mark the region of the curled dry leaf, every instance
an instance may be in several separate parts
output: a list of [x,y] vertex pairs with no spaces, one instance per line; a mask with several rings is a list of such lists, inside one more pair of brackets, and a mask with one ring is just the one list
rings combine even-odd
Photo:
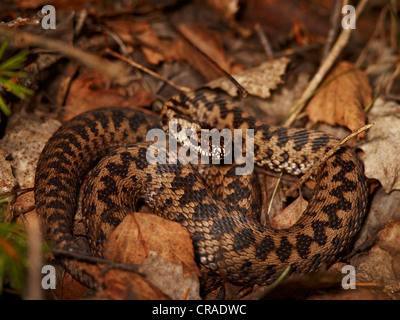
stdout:
[[[142,265],[141,272],[146,273],[146,271],[160,274],[164,277],[171,277],[175,275],[174,281],[181,290],[186,291],[185,279],[194,275],[197,282],[197,288],[193,287],[189,289],[198,291],[199,287],[197,276],[199,276],[200,272],[194,260],[194,254],[193,245],[189,234],[185,228],[178,223],[167,220],[152,214],[139,213],[135,213],[127,216],[113,232],[106,243],[104,253],[104,257],[108,259],[126,263]],[[144,267],[146,259],[155,255],[150,252],[156,252],[159,257],[166,261],[163,267],[159,266],[157,270],[152,269],[148,267]],[[181,271],[179,275],[175,272],[172,275],[164,270],[170,270],[171,263],[180,267]],[[165,288],[160,288],[159,283],[152,283],[166,294],[171,294],[171,292],[166,293]],[[184,296],[184,291],[179,295],[173,298],[180,298]],[[154,275],[149,275],[145,278],[158,278]]]
[[384,190],[383,188],[379,188],[374,195],[370,204],[370,209],[360,232],[354,245],[356,248],[362,244],[369,239],[373,239],[379,230],[381,230],[390,220],[399,219],[400,217],[400,191],[394,190],[388,194]]
[[[282,58],[265,62],[257,67],[245,70],[232,76],[251,94],[263,98],[267,98],[271,96],[271,90],[276,89],[279,84],[283,83],[281,77],[284,73],[287,65],[290,60],[283,56]],[[225,91],[232,96],[237,96],[238,92],[236,87],[230,80],[225,77],[211,81],[206,85],[212,89],[219,88]]]
[[352,64],[342,61],[335,67],[326,79],[321,88],[310,101],[306,109],[306,112],[312,122],[316,122],[321,121],[333,125],[338,125],[346,127],[353,131],[357,130],[365,124],[366,116],[363,108],[372,101],[372,91],[369,85],[367,77],[363,71],[355,68]]
[[375,124],[367,133],[367,141],[359,147],[366,153],[362,157],[365,167],[365,173],[368,178],[379,180],[387,194],[393,189],[400,189],[400,142],[399,138],[400,130],[400,105],[393,102],[386,102],[379,98],[375,102],[375,103],[369,114],[369,121]]
[[357,276],[364,280],[374,282],[385,286],[387,290],[400,291],[400,247],[398,239],[400,238],[400,220],[395,220],[389,222],[378,234],[378,240],[376,244],[369,252],[357,255],[349,262],[356,268]]

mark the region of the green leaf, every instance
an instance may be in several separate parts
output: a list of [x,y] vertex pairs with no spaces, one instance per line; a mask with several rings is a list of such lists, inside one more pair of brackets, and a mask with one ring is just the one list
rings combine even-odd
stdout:
[[10,110],[5,103],[0,94],[0,109],[6,116],[10,116],[11,115],[11,111]]
[[[23,67],[27,57],[29,51],[21,51],[4,61],[0,63],[0,83],[2,83],[5,89],[9,91],[16,96],[21,99],[25,99],[29,95],[33,95],[34,91],[12,82],[8,80],[13,77],[17,77],[19,78],[28,76],[26,72],[20,71]],[[6,116],[10,116],[11,112],[2,97],[0,95],[0,109]],[[3,56],[9,42],[9,40],[5,40],[0,46],[0,60]]]
[[28,52],[26,51],[21,51],[16,54],[0,64],[0,70],[17,70],[22,68],[27,56]]
[[32,95],[34,92],[30,89],[24,87],[18,84],[16,84],[7,80],[0,78],[0,83],[2,83],[6,89],[16,96],[21,99],[25,99],[27,95]]
[[0,59],[2,59],[4,53],[7,46],[8,46],[10,39],[7,39],[1,44],[0,49]]

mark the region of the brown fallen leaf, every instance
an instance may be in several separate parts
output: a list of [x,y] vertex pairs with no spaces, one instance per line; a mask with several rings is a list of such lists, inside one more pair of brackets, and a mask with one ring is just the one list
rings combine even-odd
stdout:
[[[271,96],[271,90],[276,89],[279,84],[283,83],[281,77],[285,72],[286,67],[290,60],[285,57],[265,62],[258,66],[238,73],[232,76],[247,90],[249,94],[263,98],[267,98]],[[238,92],[237,88],[230,80],[225,77],[210,81],[206,86],[212,88],[212,89],[219,88],[225,91],[232,96],[237,96]]]
[[271,227],[278,229],[285,229],[291,226],[300,218],[304,211],[307,207],[308,203],[303,197],[300,196],[280,212],[273,217],[270,221]]
[[155,32],[151,28],[145,32],[137,35],[136,34],[137,39],[142,43],[141,49],[146,58],[149,63],[156,65],[164,61],[170,62],[175,61],[182,61],[182,55],[181,51],[182,43],[182,39],[170,40],[164,39],[160,39]]
[[[233,58],[228,57],[224,49],[220,34],[208,28],[202,24],[191,24],[193,25],[180,24],[178,28],[182,35],[192,43],[198,49],[209,57],[220,67],[225,71],[230,74],[236,73],[244,70],[246,67],[236,64]],[[208,63],[200,63],[196,61],[199,57],[193,57],[190,53],[191,50],[184,46],[184,51],[189,50],[189,52],[182,52],[182,57],[190,63],[193,67],[203,74],[206,78],[210,80],[221,76],[221,73],[214,67]],[[202,55],[195,51],[193,54],[196,56]],[[216,76],[209,75],[210,72]]]
[[54,292],[49,292],[53,290],[46,290],[45,294],[48,300],[55,300],[56,298],[60,300],[75,300],[84,299],[89,290],[88,288],[72,277],[69,273],[65,272],[59,272],[60,277],[55,277],[61,281],[57,283]]
[[114,231],[108,240],[104,250],[104,257],[108,259],[127,263],[142,264],[149,254],[150,250],[157,252],[162,257],[166,260],[172,262],[182,262],[185,274],[189,274],[194,273],[200,276],[200,272],[194,260],[194,253],[192,241],[187,230],[178,223],[164,219],[153,214],[141,213],[135,213],[127,216]]
[[183,271],[183,267],[181,263],[174,263],[166,261],[154,251],[150,251],[149,255],[142,265],[140,271],[144,274],[147,281],[153,284],[165,294],[169,297],[175,300],[187,299],[190,300],[199,300],[200,298],[199,294],[200,288],[200,284],[197,275],[193,273],[185,277]]
[[399,219],[400,217],[400,191],[394,190],[387,194],[383,188],[379,188],[374,195],[369,205],[370,207],[368,214],[364,221],[363,226],[354,244],[354,247],[357,248],[369,239],[374,239],[378,231],[382,229],[390,220]]
[[94,298],[95,299],[102,299],[102,298],[118,300],[167,300],[168,298],[155,286],[150,282],[138,275],[131,272],[119,270],[109,270],[104,276],[104,286],[105,288],[103,292],[98,292]]
[[106,21],[107,26],[112,30],[128,45],[139,45],[147,61],[153,65],[157,65],[162,62],[165,61],[179,60],[180,58],[174,41],[164,39],[160,39],[156,33],[151,27],[149,23],[145,21],[135,21],[124,19],[116,19],[118,20]]
[[125,44],[137,44],[138,42],[136,38],[139,35],[144,35],[150,38],[156,37],[149,23],[145,21],[137,21],[125,19],[113,19],[111,20],[105,20],[106,26],[112,30],[123,40]]
[[365,173],[368,178],[376,179],[381,183],[384,190],[388,193],[395,189],[400,190],[400,142],[399,138],[400,130],[400,105],[393,102],[387,102],[379,98],[375,102],[373,107],[370,111],[369,116],[369,121],[375,124],[367,133],[367,141],[359,146],[365,153],[361,156],[365,166]]
[[192,300],[198,296],[199,286],[198,276],[200,276],[200,272],[194,260],[194,251],[192,241],[189,234],[185,228],[178,223],[161,218],[152,214],[138,213],[132,213],[127,216],[113,232],[105,245],[104,254],[104,258],[125,263],[141,265],[140,272],[146,274],[146,278],[164,293],[174,299],[180,299],[184,294],[188,286],[191,292],[190,296]]
[[63,120],[66,121],[79,114],[96,108],[113,106],[116,107],[141,107],[150,105],[154,98],[152,94],[145,91],[141,85],[136,83],[131,84],[131,88],[136,88],[135,93],[130,97],[126,96],[128,95],[124,88],[108,88],[108,84],[110,83],[110,79],[103,73],[87,69],[83,69],[78,77],[71,84],[66,102],[65,111],[63,116]]
[[[350,62],[342,61],[334,68],[324,82],[321,88],[310,101],[306,108],[306,112],[312,122],[316,122],[321,121],[333,125],[337,125],[344,126],[354,131],[366,124],[366,116],[363,108],[372,101],[372,91],[369,85],[367,77],[363,71],[355,68]],[[360,137],[364,136],[361,133]]]

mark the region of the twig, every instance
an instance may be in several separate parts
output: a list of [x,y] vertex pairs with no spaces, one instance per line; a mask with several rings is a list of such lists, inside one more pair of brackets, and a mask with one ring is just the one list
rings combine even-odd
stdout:
[[330,20],[331,27],[328,34],[326,45],[325,45],[322,57],[322,61],[325,59],[328,54],[337,32],[339,23],[338,24],[339,19],[340,7],[342,1],[340,0],[335,0],[334,4],[333,5],[333,10],[331,15]]
[[389,11],[389,6],[387,5],[388,6],[384,6],[380,13],[378,18],[376,24],[375,28],[366,45],[361,52],[358,57],[355,63],[355,67],[361,67],[371,46],[373,45],[375,39],[376,39],[383,28],[382,25],[384,24],[386,17],[386,15]]
[[17,194],[21,195],[25,193],[33,191],[35,189],[32,187],[30,188],[28,188],[13,190],[2,193],[0,193],[0,197],[5,196],[12,194]]
[[178,85],[167,79],[161,76],[149,69],[139,64],[132,60],[128,59],[114,51],[113,51],[106,47],[105,52],[108,53],[114,57],[126,62],[136,68],[140,69],[140,70],[149,74],[154,77],[163,81],[169,84],[169,85],[182,92],[187,92],[192,91],[194,90],[188,87]]
[[280,183],[283,175],[283,172],[281,172],[279,176],[277,181],[276,182],[272,195],[269,203],[267,212],[267,216],[269,216],[270,213],[272,208],[273,199],[274,199]]
[[187,288],[184,294],[181,299],[182,300],[187,300],[187,299],[189,292],[190,288]]
[[62,41],[55,39],[51,39],[47,37],[35,35],[30,33],[19,30],[8,29],[6,26],[0,25],[0,35],[12,38],[16,46],[25,48],[29,46],[36,46],[57,52],[63,55],[76,60],[82,64],[90,68],[101,71],[110,76],[114,80],[121,84],[127,84],[130,78],[129,71],[119,62],[113,62],[99,57],[91,53],[84,51]]
[[27,225],[28,260],[29,266],[28,270],[27,283],[27,290],[26,294],[25,299],[30,300],[38,300],[42,299],[41,278],[40,270],[43,264],[42,261],[42,247],[41,245],[42,243],[39,218],[35,215],[29,218]]
[[[367,130],[373,126],[374,126],[374,123],[371,123],[364,126],[353,132],[344,138],[335,146],[331,149],[312,166],[299,180],[299,184],[301,185],[305,183],[311,176],[315,174],[322,164],[326,162],[326,160],[330,157],[348,141],[352,138],[361,133]],[[289,194],[299,188],[297,187],[299,186],[292,186],[288,191]]]
[[258,36],[266,54],[268,58],[273,58],[274,54],[271,47],[267,36],[261,27],[259,23],[256,23],[254,27],[255,30]]
[[33,17],[27,18],[23,18],[19,17],[14,20],[7,22],[0,22],[0,25],[4,25],[10,28],[12,28],[26,25],[30,25],[39,26],[42,19],[43,19],[44,15],[41,11],[38,11]]
[[135,264],[129,264],[117,262],[98,257],[92,256],[87,254],[67,251],[60,249],[52,249],[53,250],[51,252],[55,255],[60,255],[76,259],[77,260],[95,264],[99,263],[100,264],[107,264],[111,268],[118,269],[126,271],[134,272],[142,276],[146,276],[145,275],[139,272],[139,267]]
[[391,46],[394,51],[399,51],[400,49],[400,30],[399,23],[397,15],[398,9],[397,4],[397,0],[390,0],[389,3],[391,14],[391,23],[390,42]]
[[[350,38],[351,32],[352,29],[343,29],[338,38],[327,57],[321,65],[319,69],[310,82],[308,86],[304,92],[302,96],[291,110],[291,114],[282,125],[286,126],[290,126],[295,120],[297,116],[302,110],[308,101],[312,94],[316,89],[332,66],[335,61],[343,49],[347,44]],[[356,9],[356,15],[358,19],[368,0],[361,0]]]
[[178,26],[178,29],[175,25],[171,24],[173,27],[187,43],[210,62],[213,66],[233,83],[238,90],[241,96],[244,98],[248,95],[248,91],[235,79],[227,72],[217,63],[209,56],[202,50],[195,45],[180,29]]

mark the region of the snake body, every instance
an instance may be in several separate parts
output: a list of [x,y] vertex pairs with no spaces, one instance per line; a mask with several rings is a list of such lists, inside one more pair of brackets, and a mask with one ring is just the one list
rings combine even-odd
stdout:
[[[104,242],[115,227],[122,221],[128,209],[134,209],[139,200],[145,201],[156,214],[181,223],[190,233],[202,274],[201,282],[204,288],[210,289],[225,281],[242,285],[269,284],[291,264],[290,274],[308,273],[337,260],[360,228],[367,204],[367,186],[362,164],[350,148],[342,147],[329,158],[316,175],[316,185],[307,208],[300,219],[291,228],[278,230],[260,223],[255,219],[259,214],[260,198],[254,175],[240,176],[234,174],[235,165],[197,167],[189,164],[149,163],[146,156],[149,144],[144,143],[149,129],[166,127],[169,120],[174,119],[181,125],[188,124],[193,128],[254,129],[254,162],[258,166],[294,174],[303,174],[339,141],[322,132],[302,129],[270,126],[262,123],[225,99],[210,93],[193,92],[177,95],[167,100],[161,113],[161,123],[155,118],[134,110],[111,108],[99,109],[82,114],[62,125],[45,146],[38,163],[35,181],[35,199],[38,213],[43,221],[46,238],[59,248],[70,251],[82,251],[75,243],[72,228],[80,186],[85,176],[89,176],[83,187],[83,214],[90,246],[95,254],[101,255]],[[81,272],[64,258],[64,264],[75,277],[82,278]],[[89,280],[87,285],[94,286]]]

